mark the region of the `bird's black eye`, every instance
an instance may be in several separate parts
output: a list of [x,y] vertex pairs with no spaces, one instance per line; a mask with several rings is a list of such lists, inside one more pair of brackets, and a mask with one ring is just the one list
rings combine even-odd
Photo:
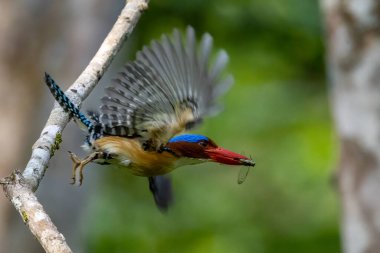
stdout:
[[208,144],[204,141],[200,141],[198,144],[203,147],[206,147],[207,145]]

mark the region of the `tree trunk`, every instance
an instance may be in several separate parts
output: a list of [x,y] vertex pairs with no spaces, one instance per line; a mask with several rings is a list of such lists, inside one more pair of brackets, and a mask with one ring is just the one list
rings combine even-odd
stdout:
[[331,86],[331,103],[337,130],[341,145],[341,150],[338,176],[342,213],[342,241],[344,252],[352,253],[367,252],[379,252],[380,248],[380,12],[380,2],[375,0],[321,0],[322,8],[325,15],[327,43],[328,70]]

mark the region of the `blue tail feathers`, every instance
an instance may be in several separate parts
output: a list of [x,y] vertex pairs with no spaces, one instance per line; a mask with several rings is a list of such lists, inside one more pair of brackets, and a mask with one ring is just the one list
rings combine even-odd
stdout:
[[77,119],[90,131],[93,129],[93,125],[91,121],[87,119],[85,115],[81,113],[78,107],[74,105],[55,82],[49,74],[45,73],[45,83],[46,83],[55,99],[60,105],[64,110],[64,111],[68,113],[73,117]]

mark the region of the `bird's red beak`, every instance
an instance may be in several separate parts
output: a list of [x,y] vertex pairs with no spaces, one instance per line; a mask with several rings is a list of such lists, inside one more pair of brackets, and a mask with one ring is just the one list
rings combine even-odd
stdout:
[[245,156],[241,155],[220,147],[212,147],[214,148],[209,148],[205,150],[205,154],[206,152],[210,158],[211,159],[215,162],[222,163],[222,164],[235,165],[254,166],[255,162],[251,159]]

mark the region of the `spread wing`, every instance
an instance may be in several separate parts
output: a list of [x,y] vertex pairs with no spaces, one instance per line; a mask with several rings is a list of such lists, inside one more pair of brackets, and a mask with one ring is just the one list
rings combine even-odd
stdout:
[[204,34],[198,46],[197,44],[194,29],[188,26],[184,40],[181,34],[176,28],[171,36],[163,35],[160,41],[153,41],[149,47],[145,47],[137,53],[137,57],[135,61],[127,64],[113,84],[106,89],[106,96],[102,98],[100,121],[103,125],[105,134],[123,136],[131,138],[136,137],[141,139],[143,143],[153,149],[157,149],[175,135],[185,130],[190,129],[202,121],[204,117],[216,114],[219,110],[215,100],[232,85],[233,79],[231,75],[225,76],[222,73],[228,61],[228,55],[221,50],[211,64],[211,56],[213,40],[209,34]]

